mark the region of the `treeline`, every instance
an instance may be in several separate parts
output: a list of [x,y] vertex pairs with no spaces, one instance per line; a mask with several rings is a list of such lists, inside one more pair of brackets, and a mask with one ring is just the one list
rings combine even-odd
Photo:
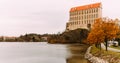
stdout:
[[42,35],[33,33],[29,34],[22,35],[18,37],[3,37],[5,36],[0,37],[0,41],[3,42],[41,42],[56,43],[85,43],[86,40],[89,32],[87,29],[75,29],[77,30],[64,31],[66,32],[55,34],[44,34]]
[[18,37],[2,37],[4,36],[0,37],[0,41],[3,42],[47,42],[47,38],[48,34],[43,34],[43,35],[31,33],[32,34],[28,34],[22,35]]
[[48,38],[48,43],[85,43],[89,32],[87,29],[75,29],[77,30],[73,30],[61,33],[62,34],[58,34],[50,35]]
[[34,34],[24,34],[26,35],[22,35],[16,39],[18,40],[16,41],[23,42],[44,42],[48,40],[44,38],[48,35],[46,34],[47,35]]

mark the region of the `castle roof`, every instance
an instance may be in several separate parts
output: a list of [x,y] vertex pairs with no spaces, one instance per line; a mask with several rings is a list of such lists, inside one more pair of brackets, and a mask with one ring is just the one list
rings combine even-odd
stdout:
[[101,3],[93,3],[95,4],[91,4],[80,6],[71,8],[70,11],[71,12],[82,10],[84,10],[92,8],[97,8],[101,7]]

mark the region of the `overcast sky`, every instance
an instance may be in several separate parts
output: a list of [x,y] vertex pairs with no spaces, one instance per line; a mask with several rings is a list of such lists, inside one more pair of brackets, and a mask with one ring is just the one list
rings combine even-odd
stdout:
[[71,7],[79,6],[92,3],[101,2],[103,6],[103,16],[106,17],[115,18],[119,18],[120,16],[120,1],[118,0],[0,0],[0,36],[16,36],[23,35],[27,33],[36,33],[40,34],[49,33],[55,33],[64,31],[66,26],[66,22],[68,22],[69,18],[69,11]]

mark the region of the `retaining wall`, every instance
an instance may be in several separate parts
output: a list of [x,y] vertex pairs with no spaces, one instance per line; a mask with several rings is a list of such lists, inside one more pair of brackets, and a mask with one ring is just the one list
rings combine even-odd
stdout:
[[87,50],[85,54],[85,58],[87,59],[92,63],[109,63],[109,62],[103,59],[93,56],[90,52],[92,46],[90,46]]

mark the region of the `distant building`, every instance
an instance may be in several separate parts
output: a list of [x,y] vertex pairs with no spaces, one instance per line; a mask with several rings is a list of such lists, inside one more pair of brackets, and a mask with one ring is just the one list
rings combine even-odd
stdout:
[[115,22],[119,27],[120,29],[120,20],[116,18],[114,21],[115,21]]
[[46,37],[41,37],[43,41],[47,41],[48,37],[44,36]]
[[0,36],[0,41],[4,42],[5,41],[12,41],[16,40],[17,37],[12,37],[4,36]]
[[90,26],[94,23],[95,19],[100,18],[102,18],[102,4],[100,3],[93,3],[95,4],[90,4],[82,6],[74,7],[70,9],[70,15],[69,22],[67,22],[66,26],[66,30],[73,30],[79,28],[83,28],[87,29],[88,27],[92,27]]
[[119,46],[118,41],[108,41],[108,46]]

